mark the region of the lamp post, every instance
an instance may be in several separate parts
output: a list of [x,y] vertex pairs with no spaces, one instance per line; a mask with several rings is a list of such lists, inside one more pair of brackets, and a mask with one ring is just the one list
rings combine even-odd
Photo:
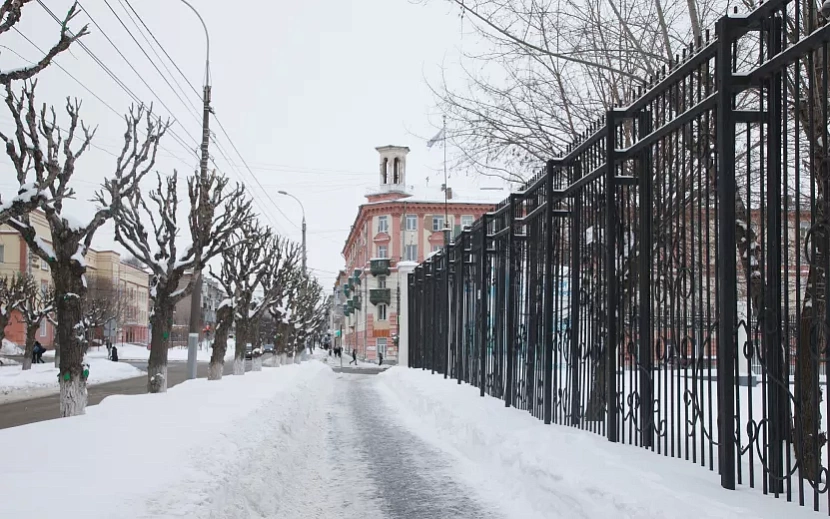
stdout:
[[[210,136],[209,127],[211,93],[210,76],[210,42],[209,33],[205,21],[193,5],[186,0],[181,0],[198,18],[204,29],[206,41],[206,50],[205,71],[203,91],[203,131],[201,147],[200,168],[200,192],[201,200],[208,199],[207,186]],[[201,303],[202,281],[201,272],[194,271],[195,285],[191,297],[189,332],[201,334]]]
[[301,226],[302,234],[302,268],[304,273],[307,273],[306,264],[307,259],[306,238],[306,219],[305,214],[304,207],[302,203],[298,198],[291,194],[285,191],[281,190],[277,192],[282,195],[287,196],[292,198],[298,202],[301,208],[302,214],[302,228]]

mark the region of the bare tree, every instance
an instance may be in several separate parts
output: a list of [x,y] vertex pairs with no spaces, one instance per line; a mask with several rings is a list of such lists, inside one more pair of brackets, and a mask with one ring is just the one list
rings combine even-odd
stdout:
[[148,364],[148,391],[154,393],[167,391],[167,364],[169,341],[173,323],[173,312],[177,302],[190,295],[195,285],[195,275],[182,285],[182,279],[186,272],[199,272],[207,262],[228,248],[233,231],[251,218],[251,203],[245,194],[244,186],[238,184],[232,189],[226,189],[230,180],[214,171],[200,184],[200,176],[190,176],[187,180],[190,207],[187,220],[190,245],[180,248],[178,241],[180,227],[177,222],[179,199],[177,192],[178,174],[164,178],[159,173],[157,187],[148,194],[152,207],[148,206],[140,190],[136,189],[122,204],[115,218],[116,240],[121,244],[150,271],[152,277],[150,295],[153,307],[151,317],[151,352]]
[[[0,224],[6,223],[11,218],[33,211],[42,203],[59,195],[46,189],[55,182],[59,169],[38,169],[30,155],[14,153],[19,157],[20,162],[14,162],[20,187],[18,194],[10,200],[0,204]],[[83,26],[80,31],[73,33],[68,26],[79,12],[77,4],[73,4],[63,21],[58,41],[36,62],[31,62],[29,66],[4,71],[0,71],[0,83],[8,88],[12,81],[27,81],[33,78],[50,64],[55,57],[69,48],[71,44],[88,33],[87,26]],[[0,35],[17,29],[24,7],[32,0],[4,0],[0,8]],[[35,169],[34,179],[28,174],[30,167]],[[10,146],[9,140],[4,137],[6,148]],[[21,134],[18,138],[24,138]]]
[[[297,245],[272,234],[268,228],[251,221],[240,227],[236,236],[234,245],[226,249],[222,256],[223,264],[218,274],[210,270],[209,274],[221,284],[226,293],[231,294],[231,298],[223,303],[221,311],[217,311],[218,324],[209,373],[209,379],[216,380],[221,379],[226,348],[229,313],[226,309],[231,307],[236,330],[236,348],[234,360],[234,375],[243,375],[247,342],[256,342],[252,327],[281,295],[291,271],[295,268],[299,249]],[[263,296],[254,298],[260,290]],[[226,335],[220,338],[220,331]]]
[[[54,108],[47,110],[45,103],[38,112],[35,103],[35,82],[24,85],[19,96],[14,93],[10,85],[6,85],[6,104],[17,128],[13,137],[0,132],[0,137],[6,144],[6,151],[15,168],[20,184],[24,186],[31,173],[49,195],[49,200],[41,201],[39,207],[45,215],[50,235],[47,239],[38,235],[27,213],[8,220],[9,225],[20,233],[32,252],[50,265],[56,294],[57,334],[57,352],[59,356],[61,397],[60,402],[61,417],[85,413],[86,402],[86,382],[83,367],[83,300],[87,290],[85,277],[86,269],[85,256],[96,232],[113,214],[113,204],[99,206],[90,221],[80,221],[72,214],[64,210],[64,200],[74,197],[72,180],[78,159],[88,150],[95,132],[80,120],[81,101],[68,99],[65,107],[69,120],[63,136]],[[150,112],[141,107],[133,110],[126,116],[125,144],[116,162],[114,178],[105,180],[105,189],[116,200],[129,195],[142,177],[154,164],[159,138],[165,129],[154,121]],[[139,140],[139,126],[146,115],[146,138]],[[80,143],[75,142],[80,135]]]
[[13,313],[27,296],[29,289],[29,280],[25,275],[19,274],[12,276],[7,276],[0,278],[0,345],[5,338],[5,329],[10,323]]
[[83,302],[83,323],[87,334],[85,338],[87,348],[94,339],[95,331],[100,329],[110,323],[114,324],[116,328],[122,322],[125,306],[118,287],[109,276],[95,275],[89,277],[87,281],[88,285],[87,294]]
[[20,281],[24,291],[23,297],[19,301],[15,307],[18,313],[18,319],[25,326],[26,332],[25,350],[22,369],[27,370],[31,368],[34,345],[36,341],[36,334],[44,320],[48,318],[55,310],[55,303],[54,290],[51,285],[46,288],[39,287],[31,275],[21,275],[16,276]]

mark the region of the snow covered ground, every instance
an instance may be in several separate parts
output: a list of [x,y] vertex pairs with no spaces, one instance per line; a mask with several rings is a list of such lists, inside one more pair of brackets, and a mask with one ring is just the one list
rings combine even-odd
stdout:
[[3,339],[0,345],[0,355],[7,355],[18,356],[24,354],[24,349],[13,342],[6,339]]
[[[505,408],[500,400],[479,397],[476,389],[425,372],[396,367],[381,375],[335,374],[323,362],[311,361],[211,382],[201,379],[177,385],[164,395],[110,396],[83,416],[0,430],[0,445],[40,445],[37,449],[14,449],[3,456],[4,482],[0,487],[0,518],[70,517],[135,519],[180,517],[214,519],[261,518],[413,519],[654,518],[777,518],[817,517],[813,512],[744,488],[731,492],[719,488],[717,475],[687,462],[665,458],[632,447],[610,444],[598,436],[564,427],[545,425],[521,411]],[[48,491],[50,499],[31,496],[32,481]]]
[[[24,519],[60,516],[75,518],[159,518],[163,517],[222,518],[263,517],[245,504],[255,497],[272,505],[285,492],[294,493],[298,499],[310,499],[314,492],[280,479],[285,472],[308,467],[307,451],[317,449],[323,440],[318,430],[320,414],[315,398],[328,390],[333,373],[318,361],[248,373],[241,377],[228,376],[218,383],[201,379],[184,382],[161,394],[106,397],[99,405],[87,408],[86,415],[0,430],[0,445],[39,446],[9,450],[3,456],[3,483],[0,487],[0,516]],[[284,464],[282,472],[264,472],[263,462]],[[31,493],[33,483],[50,494],[48,499]]]
[[[54,366],[54,362],[48,362],[43,364],[33,364],[30,370],[23,371],[21,366],[0,366],[0,403],[37,397],[59,392],[58,369]],[[86,357],[90,367],[88,383],[92,385],[145,375],[143,371],[129,364],[121,362],[112,362],[105,359]]]
[[[148,360],[150,351],[146,345],[127,343],[116,344],[119,360],[126,360],[135,361]],[[188,348],[176,347],[168,350],[168,361],[186,361],[188,357]],[[87,358],[107,358],[107,350],[105,346],[92,346],[87,353]],[[209,362],[213,350],[204,345],[203,348],[197,351],[197,361]],[[235,351],[235,340],[229,339],[225,360],[232,359]],[[54,351],[50,350],[44,354],[44,358],[54,358]]]
[[629,445],[611,444],[598,435],[568,427],[544,424],[523,411],[504,407],[503,401],[489,397],[481,398],[476,388],[423,371],[396,367],[378,376],[384,401],[394,408],[402,425],[454,461],[460,477],[494,508],[502,510],[505,517],[526,518],[616,517],[637,518],[745,518],[817,517],[813,511],[743,486],[735,491],[722,490],[716,473],[682,460],[666,458]]

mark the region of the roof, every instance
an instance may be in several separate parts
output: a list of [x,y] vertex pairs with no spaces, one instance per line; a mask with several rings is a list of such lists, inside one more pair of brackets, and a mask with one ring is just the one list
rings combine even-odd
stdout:
[[[505,188],[470,190],[458,190],[450,186],[452,197],[447,202],[453,204],[495,205],[501,202],[509,196],[510,191]],[[385,203],[401,202],[410,203],[445,203],[444,192],[441,187],[425,186],[410,186],[405,187],[406,194],[394,200],[385,199],[380,201],[368,202],[363,205],[375,205]],[[370,194],[383,194],[377,191]]]

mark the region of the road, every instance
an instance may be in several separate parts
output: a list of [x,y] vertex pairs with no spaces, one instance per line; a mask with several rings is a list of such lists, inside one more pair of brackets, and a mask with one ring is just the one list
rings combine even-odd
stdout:
[[[59,412],[59,394],[0,405],[0,429],[58,418]],[[134,378],[96,385],[88,387],[88,405],[96,405],[107,396],[119,394],[125,395],[140,394],[146,393],[147,378],[142,376]],[[169,362],[168,367],[168,387],[173,387],[187,379],[187,362]],[[197,366],[197,377],[202,378],[207,377],[208,362],[199,362]],[[141,369],[146,370],[147,361],[125,361]],[[233,373],[233,362],[226,362],[224,371],[226,375]],[[251,367],[250,361],[246,361],[246,371],[250,371]]]

